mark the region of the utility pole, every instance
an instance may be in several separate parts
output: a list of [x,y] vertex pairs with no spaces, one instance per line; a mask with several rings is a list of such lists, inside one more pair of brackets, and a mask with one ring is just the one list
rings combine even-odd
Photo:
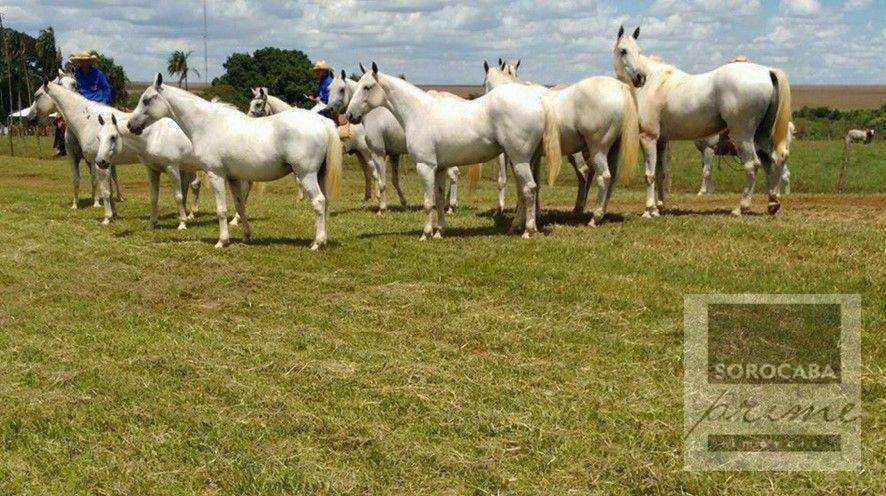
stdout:
[[[6,32],[3,26],[3,13],[0,11],[0,37],[2,37],[2,42],[5,60],[8,89],[9,106],[12,107],[12,82],[10,69],[11,61],[9,54],[6,36]],[[8,132],[9,140],[10,155],[14,157],[14,149],[11,128]],[[7,120],[11,125],[11,119],[7,115]]]
[[203,0],[203,16],[204,30],[203,34],[204,48],[204,83],[208,85],[208,41],[207,18],[207,0]]

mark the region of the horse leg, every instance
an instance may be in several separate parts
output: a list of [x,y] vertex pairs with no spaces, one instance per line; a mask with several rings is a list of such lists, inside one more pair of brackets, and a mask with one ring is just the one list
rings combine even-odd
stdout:
[[602,221],[605,215],[608,204],[609,196],[609,190],[611,186],[611,172],[608,165],[607,154],[589,147],[592,151],[592,162],[594,167],[597,186],[597,195],[595,209],[591,220],[588,225],[592,227],[597,227]]
[[437,214],[437,225],[434,231],[433,237],[438,239],[443,237],[443,231],[445,227],[445,216],[447,212],[446,203],[446,198],[445,189],[447,177],[451,168],[437,167],[434,172],[434,196]]
[[150,210],[148,229],[154,229],[156,226],[158,218],[158,206],[159,192],[160,172],[146,165],[146,167],[149,185]]
[[93,208],[100,208],[101,206],[100,200],[99,183],[99,174],[97,170],[98,168],[91,162],[87,161],[89,167],[91,179],[92,192],[93,204]]
[[736,136],[736,141],[739,155],[742,161],[746,174],[746,179],[741,198],[739,207],[733,210],[732,214],[736,216],[741,216],[743,212],[750,209],[757,170],[760,165],[759,157],[757,156],[754,142],[752,138],[739,141]]
[[450,214],[454,213],[457,206],[457,184],[460,173],[458,167],[449,167],[446,171],[450,181],[449,195],[448,202],[447,213]]
[[199,173],[195,172],[193,175],[193,179],[189,185],[193,195],[193,201],[191,209],[188,218],[189,220],[194,218],[199,208],[199,196],[202,184],[202,181]]
[[370,154],[375,167],[375,178],[377,182],[379,190],[379,208],[378,215],[382,214],[387,208],[386,179],[386,158],[374,152]]
[[420,240],[424,241],[429,237],[433,235],[433,211],[435,203],[434,191],[436,179],[435,178],[435,168],[428,164],[419,162],[416,166],[422,186],[424,196],[423,205],[426,216],[426,220],[423,229],[423,233]]
[[658,164],[656,170],[656,187],[658,198],[656,205],[660,212],[664,208],[667,194],[668,172],[668,142],[665,140],[659,140],[656,145],[657,149],[657,156]]
[[645,155],[645,171],[646,193],[645,210],[642,217],[649,219],[660,215],[656,204],[655,183],[657,156],[657,136],[643,132],[640,137],[640,143]]
[[[245,187],[243,201],[246,202],[251,192],[253,184],[251,181],[244,181],[243,189]],[[231,226],[238,226],[241,221],[241,216],[235,205],[235,214],[230,223]],[[296,201],[300,201],[302,196],[301,193],[301,189],[299,186],[299,181],[296,175],[297,190],[299,194]],[[265,183],[260,183],[260,191],[263,190]]]
[[537,232],[536,217],[536,196],[537,184],[534,178],[532,164],[529,162],[520,162],[514,164],[514,172],[518,182],[522,199],[522,205],[524,213],[525,227],[523,234],[523,238],[527,239]]
[[216,206],[216,210],[219,227],[219,238],[214,248],[221,248],[227,246],[230,242],[227,215],[227,203],[225,182],[225,178],[212,171],[207,171],[207,176],[215,198]]
[[314,252],[327,243],[326,222],[326,198],[320,186],[316,172],[307,173],[300,177],[301,182],[315,212],[315,237],[310,248]]
[[577,190],[575,204],[573,209],[573,213],[580,213],[584,211],[587,200],[587,186],[589,170],[581,154],[577,153],[566,157],[573,168],[577,179]]
[[770,215],[774,215],[780,210],[780,182],[783,174],[784,162],[778,163],[773,160],[771,150],[771,146],[764,146],[759,149],[757,155],[761,163],[766,174],[768,201],[767,211]]
[[114,188],[113,192],[115,192],[115,197],[116,201],[123,201],[122,193],[121,192],[117,172],[116,165],[111,164],[110,169],[110,175],[112,183],[113,188]]
[[505,154],[500,154],[498,158],[498,199],[497,214],[501,215],[505,208],[505,191],[507,178],[507,174],[506,170],[507,166],[507,158]]
[[104,206],[104,216],[101,225],[109,225],[112,219],[116,217],[116,211],[111,193],[110,172],[109,170],[103,170],[93,165],[97,179],[97,188]]
[[389,157],[390,162],[392,171],[392,183],[397,193],[402,206],[406,207],[408,204],[407,200],[401,188],[399,174],[399,166],[400,156],[391,154]]
[[400,155],[388,155],[388,157],[391,162],[391,181],[394,185],[394,189],[397,190],[397,196],[400,197],[400,204],[404,206],[410,205],[406,200],[406,195],[403,194],[403,190],[400,186]]
[[250,182],[241,180],[228,179],[228,186],[230,187],[235,204],[235,208],[241,224],[242,224],[243,236],[244,242],[250,242],[252,234],[251,231],[251,226],[248,220],[246,212],[246,202],[250,187]]
[[374,183],[374,179],[372,169],[362,151],[356,151],[355,154],[364,176],[364,201],[370,201],[372,197]]
[[183,230],[187,228],[186,223],[187,219],[187,215],[185,207],[185,197],[187,185],[185,185],[185,192],[183,192],[181,172],[178,167],[172,164],[168,164],[165,168],[172,184],[172,188],[173,194],[178,210],[179,221],[178,230]]
[[69,163],[71,174],[73,193],[73,200],[70,208],[75,211],[78,207],[80,178],[79,167],[80,160],[71,153],[69,156]]
[[714,149],[706,144],[702,152],[703,163],[702,170],[702,181],[698,196],[700,196],[713,193],[715,188],[712,173],[712,168],[715,156]]

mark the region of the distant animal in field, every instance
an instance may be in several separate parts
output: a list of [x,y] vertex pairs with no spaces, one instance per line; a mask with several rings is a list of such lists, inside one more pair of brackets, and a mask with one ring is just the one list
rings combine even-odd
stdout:
[[873,129],[863,130],[853,129],[848,131],[844,138],[844,140],[847,144],[861,142],[865,144],[869,144],[873,139],[875,132]]

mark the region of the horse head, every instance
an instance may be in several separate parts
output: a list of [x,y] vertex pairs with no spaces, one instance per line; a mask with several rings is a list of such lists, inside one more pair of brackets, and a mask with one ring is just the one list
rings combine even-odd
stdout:
[[165,88],[163,84],[162,74],[158,73],[153,83],[147,87],[140,98],[137,106],[127,124],[127,128],[134,134],[138,135],[142,133],[144,128],[164,117],[168,117],[171,113],[169,106],[163,95]]
[[268,102],[268,95],[267,88],[263,87],[257,87],[252,90],[253,94],[253,98],[250,103],[248,115],[252,117],[261,117],[270,115],[270,108]]
[[383,75],[379,72],[377,64],[373,62],[371,71],[367,71],[361,63],[360,68],[364,75],[358,81],[356,89],[352,95],[345,114],[349,121],[356,124],[361,122],[364,115],[374,108],[384,105],[386,98],[384,90],[379,83],[379,78]]
[[98,121],[101,126],[98,137],[99,143],[98,151],[95,158],[95,165],[103,170],[107,169],[112,165],[114,157],[123,150],[123,141],[121,137],[116,115],[112,113],[109,119],[105,119],[100,113],[98,117]]
[[636,88],[640,88],[645,85],[647,78],[647,72],[644,61],[640,54],[640,49],[636,41],[639,37],[640,31],[639,25],[631,36],[626,34],[622,25],[618,32],[617,39],[613,51],[613,62],[615,72],[618,78],[624,82],[632,85]]

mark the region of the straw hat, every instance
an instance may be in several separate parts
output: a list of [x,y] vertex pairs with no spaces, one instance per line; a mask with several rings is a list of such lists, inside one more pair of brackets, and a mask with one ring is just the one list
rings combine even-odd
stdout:
[[88,51],[81,51],[71,55],[71,61],[95,61],[99,58],[92,53]]
[[331,73],[333,70],[326,61],[321,59],[316,61],[310,69],[309,72],[322,71],[327,71]]

